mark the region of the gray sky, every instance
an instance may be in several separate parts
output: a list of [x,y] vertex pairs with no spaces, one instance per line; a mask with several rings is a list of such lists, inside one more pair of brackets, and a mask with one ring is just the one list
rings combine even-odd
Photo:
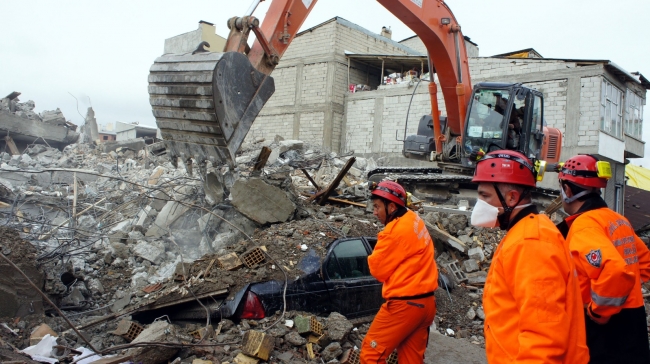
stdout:
[[[84,124],[71,93],[79,100],[79,109],[84,116],[88,106],[93,105],[99,123],[119,121],[155,125],[148,100],[147,87],[148,70],[154,59],[163,53],[164,39],[196,29],[199,19],[214,23],[219,34],[227,38],[226,20],[231,17],[244,15],[251,0],[190,0],[82,1],[22,0],[4,4],[0,35],[0,96],[15,91],[22,91],[21,101],[35,100],[37,112],[60,107],[67,119],[77,124]],[[449,5],[462,27],[463,33],[479,45],[481,57],[532,47],[547,58],[609,59],[630,72],[639,71],[650,79],[650,57],[648,17],[650,13],[650,0],[557,0],[535,1],[507,0],[449,0]],[[378,33],[383,25],[392,27],[394,39],[398,41],[413,35],[411,31],[374,0],[319,0],[303,28],[309,28],[337,15]],[[642,164],[650,168],[650,142],[644,161],[632,160],[634,164]],[[268,0],[254,14],[262,19],[268,7]],[[650,141],[650,127],[644,126],[644,140]]]

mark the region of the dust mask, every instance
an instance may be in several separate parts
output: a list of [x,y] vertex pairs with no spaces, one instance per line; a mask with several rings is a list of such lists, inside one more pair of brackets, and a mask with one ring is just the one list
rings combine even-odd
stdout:
[[493,228],[499,226],[498,217],[499,209],[495,207],[480,199],[478,199],[472,211],[471,218],[471,225],[479,227]]

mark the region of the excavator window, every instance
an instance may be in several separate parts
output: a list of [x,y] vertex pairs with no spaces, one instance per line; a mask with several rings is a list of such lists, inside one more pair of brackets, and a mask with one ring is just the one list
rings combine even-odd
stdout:
[[510,102],[511,94],[509,90],[500,89],[496,90],[490,89],[479,89],[474,92],[471,103],[467,126],[465,148],[470,150],[474,147],[478,147],[488,151],[501,149],[505,129],[504,122],[504,115],[507,115],[508,107],[512,107]]
[[536,94],[533,98],[533,103],[531,113],[530,131],[528,141],[528,152],[529,156],[539,157],[535,154],[537,154],[541,148],[541,139],[534,137],[540,132],[542,132],[543,124],[542,126],[543,120],[542,116],[543,101],[541,97]]

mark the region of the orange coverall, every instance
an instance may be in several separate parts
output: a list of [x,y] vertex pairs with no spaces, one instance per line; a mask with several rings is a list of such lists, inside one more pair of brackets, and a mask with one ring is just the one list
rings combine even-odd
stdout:
[[567,239],[578,274],[582,297],[585,308],[587,341],[590,351],[591,363],[603,364],[616,363],[645,364],[650,363],[650,356],[644,300],[642,296],[641,283],[650,280],[650,252],[646,246],[635,234],[633,229],[627,219],[606,207],[604,201],[595,200],[596,208],[568,217],[565,221],[569,228]]
[[624,308],[636,308],[644,305],[641,289],[641,283],[650,280],[650,252],[646,246],[636,235],[628,220],[608,208],[599,208],[565,219],[570,227],[567,239],[578,273],[582,297],[589,315],[595,322],[604,323]]
[[568,248],[563,237],[550,220],[545,215],[529,214],[514,224],[500,243],[493,257],[484,289],[483,302],[486,318],[484,323],[487,359],[489,363],[588,363],[589,355],[586,340],[583,309],[574,265]]
[[384,362],[393,351],[397,349],[399,363],[422,363],[428,340],[429,327],[433,322],[436,310],[434,292],[438,286],[437,280],[438,276],[437,267],[434,258],[434,245],[423,220],[414,212],[409,210],[402,216],[388,223],[378,235],[378,240],[373,252],[368,259],[369,267],[372,275],[383,284],[382,295],[387,301],[383,304],[375,318],[363,342],[361,352],[361,363],[375,363]]

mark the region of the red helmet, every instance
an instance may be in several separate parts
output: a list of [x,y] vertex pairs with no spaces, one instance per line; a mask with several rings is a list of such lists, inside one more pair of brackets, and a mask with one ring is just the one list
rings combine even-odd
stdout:
[[403,187],[399,184],[393,181],[381,181],[378,185],[370,184],[371,194],[375,196],[381,197],[395,203],[399,206],[406,207],[406,193]]
[[482,182],[503,183],[522,185],[532,187],[536,187],[536,174],[533,165],[530,160],[521,153],[509,150],[497,150],[489,153],[478,161],[474,172],[474,176],[472,182],[478,183]]
[[611,176],[611,170],[608,162],[600,162],[594,155],[583,154],[572,157],[564,163],[558,177],[561,180],[571,182],[583,188],[605,188],[607,185],[607,181]]

